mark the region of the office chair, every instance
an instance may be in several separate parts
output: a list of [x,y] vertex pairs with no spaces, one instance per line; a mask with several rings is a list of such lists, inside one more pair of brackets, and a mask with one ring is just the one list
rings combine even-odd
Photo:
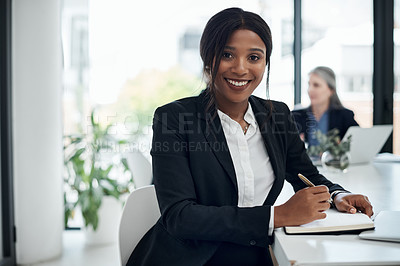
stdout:
[[139,151],[137,150],[133,150],[135,151],[125,153],[122,155],[126,158],[128,165],[128,166],[132,173],[134,182],[135,188],[139,188],[145,186],[151,185],[152,183],[152,169],[151,164],[147,158]]
[[148,185],[135,190],[130,194],[125,204],[121,218],[119,229],[119,245],[121,265],[125,266],[132,252],[140,240],[144,235],[157,221],[161,214],[158,205],[154,185]]

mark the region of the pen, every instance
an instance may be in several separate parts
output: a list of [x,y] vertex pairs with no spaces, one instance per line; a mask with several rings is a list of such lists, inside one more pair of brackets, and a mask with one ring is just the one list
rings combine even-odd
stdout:
[[[307,186],[311,187],[315,187],[315,185],[303,175],[299,173],[298,176]],[[332,203],[332,199],[331,198],[327,201],[330,203]]]

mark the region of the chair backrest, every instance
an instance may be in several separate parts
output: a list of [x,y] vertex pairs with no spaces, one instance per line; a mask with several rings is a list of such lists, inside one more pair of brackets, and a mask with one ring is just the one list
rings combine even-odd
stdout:
[[140,240],[144,235],[157,221],[160,216],[160,212],[156,196],[154,185],[150,185],[134,190],[129,196],[125,204],[121,218],[119,229],[119,245],[121,264],[125,266],[132,252]]
[[126,159],[127,160],[128,166],[132,173],[135,186],[135,188],[139,188],[141,187],[150,185],[152,182],[152,169],[150,161],[138,150],[132,150],[134,151],[124,153],[123,155]]

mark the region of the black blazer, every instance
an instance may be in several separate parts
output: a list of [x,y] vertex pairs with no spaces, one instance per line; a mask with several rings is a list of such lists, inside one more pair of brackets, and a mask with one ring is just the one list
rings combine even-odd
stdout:
[[[354,119],[354,114],[351,110],[344,108],[337,109],[329,108],[328,111],[328,117],[329,121],[328,130],[334,129],[335,128],[339,130],[339,135],[342,140],[347,130],[351,126],[358,126],[358,123]],[[305,141],[308,142],[308,130],[310,130],[310,127],[315,121],[309,118],[308,113],[312,112],[310,107],[302,109],[294,110],[292,112],[297,125],[297,127],[300,133],[304,133]]]
[[[275,181],[263,205],[250,208],[237,208],[238,198],[237,183],[233,164],[218,114],[206,112],[207,96],[203,91],[199,96],[182,99],[163,106],[156,110],[153,122],[153,133],[152,153],[154,182],[161,212],[161,216],[157,223],[149,230],[136,247],[131,256],[128,265],[204,265],[213,255],[219,247],[225,243],[235,244],[245,247],[263,247],[267,253],[267,246],[273,243],[273,238],[268,236],[268,228],[271,208],[281,191],[285,179],[291,183],[295,191],[306,187],[296,175],[301,172],[316,184],[325,184],[331,191],[344,189],[340,186],[332,183],[320,174],[310,161],[287,106],[283,103],[273,102],[273,111],[264,99],[253,96],[249,99],[262,135],[271,162],[275,177]],[[210,118],[208,124],[205,118]]]

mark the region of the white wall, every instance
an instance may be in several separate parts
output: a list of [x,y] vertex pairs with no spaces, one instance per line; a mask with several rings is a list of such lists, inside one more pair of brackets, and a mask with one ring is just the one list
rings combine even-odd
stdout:
[[28,264],[60,256],[62,248],[63,214],[62,177],[62,154],[61,75],[62,68],[61,51],[60,16],[61,0],[14,0],[12,8],[12,48],[13,124],[15,219],[17,233],[16,251],[18,264]]

